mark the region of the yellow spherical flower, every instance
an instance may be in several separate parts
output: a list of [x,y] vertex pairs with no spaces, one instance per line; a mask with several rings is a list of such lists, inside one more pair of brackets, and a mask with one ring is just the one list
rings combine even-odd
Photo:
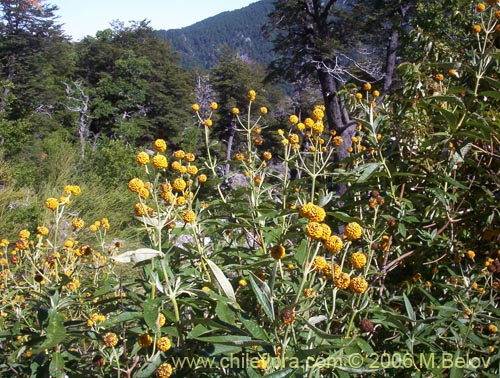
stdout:
[[295,125],[296,124],[300,121],[299,120],[298,116],[294,115],[292,115],[289,117],[289,121],[290,123]]
[[150,194],[150,191],[145,187],[141,189],[138,194],[139,194],[139,195],[142,199],[146,199],[149,198]]
[[172,184],[172,189],[175,191],[180,192],[184,191],[187,185],[186,181],[181,178],[176,178]]
[[149,155],[145,152],[141,152],[136,155],[136,161],[138,165],[145,165],[149,163],[150,159]]
[[339,147],[337,146],[342,146],[343,142],[344,142],[342,137],[338,136],[335,136],[332,140],[333,145]]
[[350,280],[349,288],[354,292],[360,294],[365,293],[368,287],[368,284],[364,278],[362,277],[355,277]]
[[19,232],[19,238],[24,239],[28,239],[30,236],[30,232],[28,230],[24,229]]
[[369,83],[364,83],[363,86],[363,90],[367,91],[371,90],[371,84]]
[[481,3],[478,3],[476,6],[476,10],[479,12],[483,12],[486,8],[485,4]]
[[322,239],[323,232],[323,228],[320,223],[316,222],[309,222],[306,227],[305,231],[306,235],[312,239],[317,240]]
[[134,178],[130,180],[128,186],[129,190],[133,192],[137,193],[141,192],[139,191],[144,188],[144,182],[141,180],[137,178]]
[[261,115],[265,115],[269,112],[268,111],[267,107],[261,107],[259,110],[259,111]]
[[341,289],[346,289],[349,287],[350,283],[350,277],[347,273],[341,272],[337,275],[335,275],[333,281],[335,286]]
[[288,137],[288,141],[292,144],[298,144],[299,142],[299,136],[297,134],[291,133]]
[[[20,239],[16,241],[16,248],[22,251],[25,250],[26,250],[29,248],[29,244],[27,240],[25,239]],[[10,257],[14,257],[16,255],[14,255]],[[11,261],[12,263],[12,260]]]
[[380,96],[380,92],[378,90],[374,90],[372,93],[374,97],[378,97]]
[[362,229],[360,225],[359,224],[355,222],[351,222],[345,227],[344,232],[344,236],[349,239],[358,239],[361,237],[362,233]]
[[324,118],[324,114],[323,110],[322,110],[318,107],[314,109],[312,115],[313,120],[318,121],[322,120]]
[[171,347],[171,342],[169,338],[167,337],[161,337],[157,340],[156,344],[157,348],[161,351],[163,352],[168,351]]
[[80,218],[75,218],[72,220],[72,224],[73,230],[78,230],[83,228],[85,224],[85,222]]
[[263,156],[264,160],[269,160],[273,157],[272,156],[271,152],[267,151],[263,153]]
[[210,119],[205,119],[207,120],[204,120],[203,124],[205,125],[203,126],[210,127],[213,125],[213,121]]
[[313,124],[314,126],[315,121],[311,118],[307,117],[304,121],[305,126],[308,128],[312,128]]
[[259,359],[257,362],[257,368],[260,370],[266,370],[267,366],[268,366],[267,361],[263,359]]
[[357,269],[361,269],[362,268],[366,265],[367,261],[367,258],[365,254],[361,252],[356,252],[354,253],[353,253],[350,259],[350,262],[353,267]]
[[175,203],[178,206],[184,206],[186,203],[186,198],[184,196],[180,196],[176,198]]
[[482,26],[477,24],[472,26],[472,31],[475,33],[480,33],[482,28],[480,27]]
[[355,98],[358,100],[364,99],[363,98],[363,94],[358,92],[358,93],[355,94]]
[[312,203],[307,203],[301,208],[300,212],[301,216],[302,216],[313,222],[321,222],[325,220],[326,214],[325,210],[319,206],[316,205]]
[[468,250],[465,254],[467,258],[472,260],[475,258],[475,254],[476,255],[474,251],[470,250]]
[[171,165],[171,169],[176,171],[180,171],[181,167],[181,163],[178,161],[173,161]]
[[322,237],[323,240],[328,240],[331,235],[331,231],[332,233],[330,226],[324,223],[321,223],[321,226],[323,230]]
[[47,227],[43,226],[38,226],[37,229],[37,233],[40,235],[44,236],[48,235],[49,231],[49,229]]
[[113,347],[117,345],[119,341],[118,337],[115,333],[109,332],[103,336],[103,341],[105,346],[108,347]]
[[489,324],[488,327],[488,331],[491,333],[496,333],[498,332],[498,328],[497,326],[493,324]]
[[159,152],[165,152],[167,146],[166,145],[166,141],[163,139],[156,139],[153,143],[153,150]]
[[160,312],[158,316],[157,322],[159,326],[159,327],[163,327],[164,326],[166,322],[166,318],[164,314]]
[[249,285],[248,284],[246,280],[245,279],[241,279],[238,281],[238,285],[241,287],[245,287]]
[[158,378],[170,378],[174,369],[173,368],[169,363],[162,363],[158,368],[156,372]]
[[[140,203],[137,203],[134,208],[134,213],[138,216],[143,216],[150,213],[149,209],[153,210],[152,209],[145,205]],[[93,224],[94,228],[91,228],[91,231],[95,232],[97,230],[97,226],[96,228]]]
[[236,115],[238,115],[240,112],[238,108],[237,107],[233,107],[231,110],[231,114]]
[[316,121],[311,128],[312,132],[315,134],[319,134],[323,133],[324,129],[324,125],[322,121]]
[[66,194],[71,194],[75,196],[78,196],[81,192],[81,190],[79,186],[77,185],[68,185],[66,186],[65,186],[64,190]]
[[56,210],[59,204],[58,200],[55,198],[49,198],[45,201],[45,205],[48,209],[52,210]]
[[207,176],[204,174],[200,174],[198,177],[198,182],[201,183],[205,183],[207,180]]
[[178,160],[184,159],[184,158],[186,154],[183,150],[178,150],[173,153],[173,157]]
[[211,102],[210,107],[211,110],[216,110],[218,109],[218,105],[217,102]]
[[325,240],[325,246],[327,250],[331,253],[336,253],[340,251],[342,249],[343,245],[342,239],[335,235],[331,236]]
[[139,336],[137,340],[137,344],[143,349],[148,347],[151,345],[152,345],[153,340],[151,336],[149,334],[145,333]]
[[437,81],[443,81],[444,79],[444,75],[440,73],[438,75],[437,73],[435,77]]
[[286,255],[286,250],[284,246],[282,245],[275,245],[270,250],[272,258],[276,260],[280,260],[284,258]]
[[189,223],[194,223],[196,219],[196,214],[191,210],[186,210],[181,214],[181,218],[184,222]]
[[256,93],[255,90],[250,90],[248,93],[248,97],[249,101],[255,101],[256,97]]
[[196,112],[200,110],[200,106],[197,104],[193,104],[191,107],[191,109],[195,112]]
[[191,165],[187,167],[187,173],[192,176],[195,176],[198,172],[198,168],[196,166],[192,165]]
[[189,162],[194,162],[196,158],[195,154],[191,153],[186,153],[184,157],[184,161]]

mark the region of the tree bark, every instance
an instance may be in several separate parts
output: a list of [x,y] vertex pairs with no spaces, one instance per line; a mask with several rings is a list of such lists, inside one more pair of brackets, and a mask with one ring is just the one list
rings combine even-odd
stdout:
[[[349,155],[348,149],[352,146],[352,138],[355,134],[356,130],[356,121],[351,118],[349,113],[345,106],[343,100],[338,94],[338,90],[341,86],[334,77],[328,72],[328,68],[332,68],[331,66],[332,62],[327,61],[324,68],[319,68],[317,72],[324,100],[325,107],[325,111],[330,130],[334,130],[337,136],[340,136],[343,140],[343,144],[337,148],[334,157],[334,161],[340,165]],[[335,183],[334,188],[337,195],[341,196],[347,192],[347,184],[343,183]]]

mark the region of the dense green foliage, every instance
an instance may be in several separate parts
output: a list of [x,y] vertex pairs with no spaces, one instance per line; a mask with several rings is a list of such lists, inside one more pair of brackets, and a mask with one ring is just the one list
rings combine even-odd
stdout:
[[180,52],[182,65],[187,68],[192,68],[196,67],[206,69],[212,68],[217,64],[221,49],[227,47],[241,58],[247,61],[264,64],[268,64],[274,57],[271,44],[263,38],[261,30],[267,19],[267,16],[272,9],[272,0],[262,0],[254,3],[244,8],[229,12],[225,12],[192,25],[181,29],[161,30],[157,32],[159,36],[169,42],[174,50]]
[[[499,138],[500,80],[500,5],[499,1],[434,0],[396,1],[275,1],[267,31],[274,39],[278,61],[290,98],[265,79],[269,71],[227,47],[210,51],[212,69],[206,72],[184,70],[173,49],[144,22],[116,25],[74,44],[67,41],[53,19],[51,6],[23,0],[1,0],[0,46],[2,95],[0,113],[0,377],[197,377],[346,378],[350,377],[491,378],[500,375],[500,142]],[[376,45],[380,57],[385,37],[388,46],[381,79],[370,76],[352,46]],[[349,56],[348,73],[337,76],[336,58]],[[376,24],[383,30],[380,40],[369,35]]]

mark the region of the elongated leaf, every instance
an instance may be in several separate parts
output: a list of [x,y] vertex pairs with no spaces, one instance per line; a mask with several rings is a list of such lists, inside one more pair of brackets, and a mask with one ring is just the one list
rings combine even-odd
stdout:
[[136,263],[148,260],[150,260],[155,257],[162,257],[164,254],[160,251],[148,248],[141,248],[139,249],[125,252],[119,255],[111,256],[111,259],[120,263]]
[[49,366],[49,370],[51,377],[58,378],[63,378],[65,377],[64,366],[64,359],[60,352],[57,352],[52,355],[52,359]]
[[66,330],[64,324],[64,316],[61,314],[54,311],[50,311],[49,314],[49,323],[46,330],[47,334],[46,340],[33,352],[38,354],[46,349],[49,349],[59,344],[65,339],[66,335]]
[[210,343],[228,345],[242,346],[265,345],[270,345],[271,343],[266,341],[258,340],[254,340],[248,336],[230,335],[225,335],[221,336],[217,336],[197,337],[195,339],[205,342]]
[[414,322],[416,321],[416,317],[411,304],[408,298],[405,293],[403,293],[403,297],[405,306],[409,319],[413,321]]
[[258,301],[262,307],[264,311],[271,321],[275,320],[274,310],[271,295],[271,291],[269,287],[265,282],[261,280],[252,273],[251,272],[250,279],[251,287],[255,294]]
[[214,262],[209,259],[205,259],[212,273],[220,287],[223,291],[227,298],[231,300],[236,303],[236,299],[234,290],[231,284],[223,272]]
[[147,300],[143,302],[143,316],[146,323],[148,327],[154,330],[158,329],[157,323],[159,312],[159,305],[158,301],[147,299]]
[[375,170],[377,170],[379,166],[379,163],[371,163],[364,165],[362,168],[361,174],[360,175],[356,181],[359,183],[365,182]]

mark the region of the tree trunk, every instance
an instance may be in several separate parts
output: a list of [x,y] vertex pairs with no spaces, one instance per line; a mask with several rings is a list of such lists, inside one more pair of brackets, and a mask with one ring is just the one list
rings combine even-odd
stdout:
[[[337,136],[341,136],[344,142],[341,146],[337,147],[334,155],[334,159],[340,166],[349,155],[348,149],[352,146],[352,138],[355,134],[356,130],[356,122],[350,116],[346,108],[342,98],[338,94],[339,84],[327,69],[331,67],[332,62],[325,62],[326,68],[319,68],[317,72],[324,100],[325,107],[325,111],[330,130],[334,130]],[[344,183],[336,183],[333,188],[338,196],[342,196],[347,190],[347,185]]]

